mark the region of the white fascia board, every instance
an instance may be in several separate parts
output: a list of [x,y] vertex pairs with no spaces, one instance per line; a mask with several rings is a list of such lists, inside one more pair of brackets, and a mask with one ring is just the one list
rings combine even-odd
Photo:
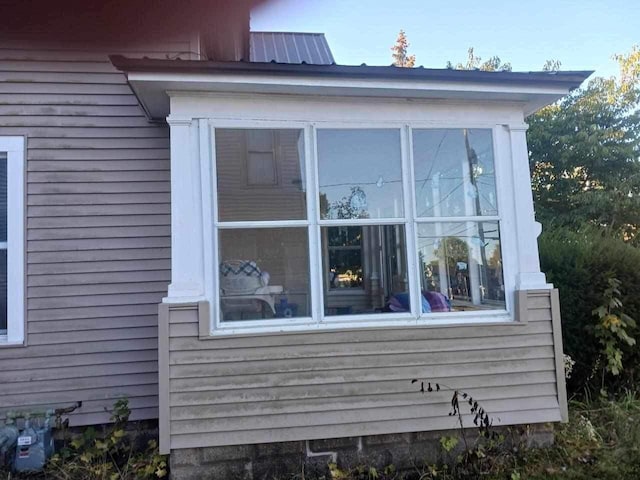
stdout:
[[271,75],[205,74],[194,74],[131,72],[128,77],[129,82],[142,103],[150,118],[159,119],[165,118],[169,113],[169,102],[167,91],[287,94],[333,96],[355,96],[397,98],[412,98],[499,101],[520,102],[525,115],[532,113],[543,106],[552,103],[568,93],[567,89],[560,86],[515,84],[511,85],[476,82],[453,82],[426,80],[374,79]]

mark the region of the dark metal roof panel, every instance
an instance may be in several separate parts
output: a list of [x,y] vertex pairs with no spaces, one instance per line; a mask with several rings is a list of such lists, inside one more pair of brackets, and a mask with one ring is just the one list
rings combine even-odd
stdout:
[[274,32],[250,32],[250,62],[267,63],[272,62],[286,64],[299,64],[328,65],[336,63],[325,37],[322,33],[275,32]]
[[248,62],[222,62],[190,60],[135,59],[113,54],[110,58],[116,68],[125,72],[154,72],[222,74],[262,74],[300,76],[354,78],[413,80],[426,80],[460,82],[471,82],[493,84],[517,84],[561,86],[570,90],[579,87],[583,81],[591,75],[594,71],[520,72],[510,72],[506,71],[492,72],[476,70],[434,69],[422,68],[406,68],[391,66],[356,66],[299,64]]

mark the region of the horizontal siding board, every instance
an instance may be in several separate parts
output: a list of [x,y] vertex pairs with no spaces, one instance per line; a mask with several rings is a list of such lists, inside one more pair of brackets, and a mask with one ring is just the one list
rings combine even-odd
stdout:
[[68,217],[72,218],[89,216],[94,218],[102,216],[152,215],[170,215],[170,203],[163,204],[143,204],[121,205],[94,205],[62,206],[30,206],[27,210],[28,221],[41,217],[47,218],[56,217]]
[[[4,127],[2,131],[12,135],[28,135],[28,142],[40,139],[52,142],[56,145],[63,143],[68,139],[107,139],[110,141],[121,139],[125,139],[131,141],[144,141],[144,139],[154,138],[167,139],[169,130],[164,125],[147,125],[146,127],[126,128],[113,127],[101,129],[80,127],[76,128],[51,126],[43,126],[27,128],[21,127]],[[39,148],[37,144],[35,148]]]
[[[110,402],[112,405],[116,397],[113,387],[107,387],[103,388],[97,387],[93,387],[95,388],[53,392],[49,396],[50,402],[44,405],[45,407],[64,407],[83,398],[83,406],[85,402]],[[33,395],[25,396],[22,394],[0,395],[0,405],[11,406],[19,405],[23,408],[35,405],[43,405],[41,399],[37,396]],[[146,384],[142,385],[133,385],[127,386],[126,393],[133,403],[140,397],[153,396],[157,396],[157,385],[153,384]]]
[[149,315],[143,316],[132,316],[108,318],[109,319],[99,318],[60,320],[30,321],[28,327],[28,333],[47,333],[70,332],[78,332],[84,330],[95,330],[121,328],[140,327],[154,327],[158,325],[157,316]]
[[[430,417],[401,420],[397,419],[364,423],[346,423],[338,425],[321,425],[311,428],[307,426],[299,427],[283,427],[276,429],[257,429],[229,432],[211,432],[200,434],[172,434],[171,439],[171,449],[196,448],[205,445],[213,446],[253,444],[259,443],[272,442],[279,438],[286,438],[292,440],[307,440],[367,435],[457,429],[457,420],[445,415],[438,417]],[[559,421],[559,414],[557,408],[548,409],[520,410],[513,412],[501,412],[499,424],[504,425],[540,423]],[[466,416],[464,420],[466,426],[472,427],[472,417]]]
[[167,181],[153,182],[149,181],[145,182],[105,182],[69,183],[32,183],[28,185],[27,192],[28,195],[41,195],[54,194],[58,195],[71,194],[99,194],[128,193],[134,192],[139,193],[145,193],[170,192],[170,185]]
[[133,149],[129,148],[93,149],[29,149],[28,160],[74,160],[92,162],[103,160],[136,160],[140,159],[145,160],[169,159],[169,150],[165,148],[141,148]]
[[5,116],[0,116],[0,127],[29,127],[48,126],[71,127],[94,127],[98,128],[113,127],[146,127],[151,124],[144,116],[138,116],[112,117],[59,115],[55,116],[35,115],[7,115]]
[[160,303],[164,294],[163,291],[148,293],[144,292],[142,293],[112,294],[95,295],[40,298],[32,298],[27,301],[27,306],[28,310],[56,309],[61,309],[82,307],[107,306],[130,305],[155,303]]
[[[385,392],[374,395],[343,396],[331,398],[321,397],[308,398],[301,403],[300,399],[259,402],[248,402],[224,404],[171,407],[171,416],[174,421],[189,421],[195,418],[202,419],[217,419],[246,417],[247,421],[253,421],[251,417],[286,414],[334,412],[346,410],[421,406],[442,408],[442,413],[445,413],[451,398],[451,391],[446,391],[435,395],[421,394],[414,389],[413,392]],[[510,399],[525,399],[531,397],[531,385],[509,385],[486,388],[479,388],[466,391],[475,398],[489,398],[493,400]],[[536,397],[549,397],[557,394],[553,383],[536,385]]]
[[52,286],[40,287],[30,287],[28,290],[28,297],[32,298],[69,297],[75,295],[79,296],[92,295],[97,295],[118,294],[130,292],[136,293],[151,292],[161,292],[167,289],[167,281],[159,282],[108,283],[101,283],[89,284]]
[[58,216],[29,218],[27,228],[32,229],[51,229],[77,227],[103,227],[138,226],[170,226],[170,215],[155,215],[151,214],[141,215],[131,215],[123,215],[111,216],[107,215],[97,216],[89,215],[85,216],[63,217]]
[[130,94],[115,95],[103,94],[88,94],[40,93],[24,94],[16,93],[12,94],[8,93],[0,93],[0,105],[22,105],[26,106],[45,105],[50,106],[81,105],[130,106],[135,106],[139,105],[136,97]]
[[0,82],[23,83],[68,83],[76,85],[79,84],[126,84],[126,77],[121,72],[97,73],[73,72],[37,72],[33,71],[27,72],[4,71],[0,69]]
[[146,270],[167,270],[171,267],[169,259],[157,259],[155,260],[132,260],[92,262],[58,263],[34,264],[29,264],[28,269],[28,275],[50,274],[84,273],[105,272],[122,272],[133,271],[138,272]]
[[113,204],[145,203],[168,203],[171,196],[167,193],[108,193],[104,194],[58,194],[38,195],[32,194],[27,197],[27,205],[83,205],[88,204],[92,205]]
[[0,81],[0,94],[85,94],[91,95],[95,94],[104,95],[126,95],[131,94],[130,86],[124,83],[118,84],[93,84],[89,83],[83,84],[74,83],[42,82],[36,83],[28,81],[24,82],[4,82]]
[[223,337],[214,337],[203,341],[193,337],[174,337],[170,338],[171,351],[214,350],[223,349],[245,349],[274,347],[278,348],[295,345],[340,344],[360,344],[368,342],[388,342],[391,337],[397,343],[409,341],[495,337],[534,333],[551,333],[551,325],[546,325],[542,322],[534,325],[509,324],[486,326],[469,325],[465,326],[434,327],[392,328],[376,328],[306,333],[290,332],[283,334],[264,334],[251,336]]
[[27,179],[30,184],[49,183],[53,182],[58,183],[89,183],[91,184],[105,182],[124,182],[128,183],[135,182],[170,182],[170,174],[169,170],[150,171],[143,170],[139,171],[115,171],[101,172],[93,171],[71,172],[33,172],[29,173]]
[[340,370],[328,370],[323,372],[313,371],[264,374],[244,375],[239,370],[235,376],[218,377],[173,378],[170,383],[170,392],[184,392],[211,391],[244,388],[248,389],[257,388],[267,388],[280,386],[320,385],[330,383],[351,383],[377,381],[390,381],[401,375],[405,378],[427,378],[443,382],[455,376],[482,375],[497,375],[505,373],[547,371],[553,371],[555,367],[553,358],[537,358],[528,360],[520,359],[512,361],[491,361],[468,364],[464,367],[452,369],[450,365],[414,365],[406,366],[400,371],[399,367],[389,365],[368,369],[364,368],[354,369],[347,366]]
[[[294,400],[304,401],[308,399],[322,398],[329,402],[331,398],[364,395],[374,395],[391,392],[413,394],[417,391],[417,386],[411,383],[412,378],[403,376],[401,371],[395,380],[383,381],[359,382],[354,384],[346,383],[330,383],[319,385],[287,386],[275,386],[267,388],[188,392],[175,392],[170,394],[170,404],[175,407],[188,406],[229,404]],[[454,377],[447,380],[447,387],[454,389],[464,389],[468,391],[478,388],[486,388],[498,386],[538,385],[547,384],[553,386],[555,379],[555,374],[551,371],[521,373],[505,373],[498,375],[485,375]]]
[[[116,363],[104,365],[69,366],[59,369],[55,373],[55,378],[60,380],[65,379],[77,379],[102,375],[108,375],[113,376],[157,372],[157,361],[135,361],[137,362],[120,363]],[[53,372],[46,369],[20,370],[14,371],[3,369],[0,373],[0,381],[4,384],[26,382],[41,381],[50,379]]]
[[110,341],[115,340],[150,339],[157,339],[157,327],[145,327],[131,328],[133,327],[95,330],[78,331],[73,336],[65,332],[57,332],[42,334],[32,334],[29,336],[30,340],[30,345],[42,345],[63,344]]
[[169,139],[164,136],[158,137],[116,138],[90,137],[91,131],[88,131],[85,136],[78,138],[71,137],[57,138],[29,138],[29,149],[33,152],[43,150],[87,150],[96,153],[102,150],[127,149],[129,150],[148,149],[169,149]]
[[[551,332],[547,333],[511,336],[505,336],[498,339],[491,337],[407,341],[400,344],[393,342],[368,342],[360,344],[355,347],[351,344],[332,344],[304,345],[285,347],[268,347],[260,349],[242,350],[238,351],[234,349],[210,351],[205,350],[178,352],[171,352],[170,359],[170,366],[187,366],[210,365],[231,362],[243,362],[247,366],[251,362],[267,361],[272,362],[293,360],[294,362],[319,358],[351,357],[372,355],[415,354],[426,353],[451,352],[494,351],[499,350],[553,345],[553,338]],[[171,325],[172,329],[178,325]]]
[[[348,423],[411,419],[446,416],[449,407],[447,399],[443,397],[443,401],[436,404],[404,405],[395,407],[381,406],[377,408],[357,408],[334,411],[329,415],[325,412],[288,413],[284,415],[277,414],[252,417],[250,419],[230,417],[217,419],[177,420],[172,421],[172,434],[220,432],[234,432],[239,430],[276,429],[284,425],[291,427],[297,427],[319,425],[338,425]],[[498,412],[537,409],[550,409],[558,406],[557,397],[553,396],[532,396],[527,398],[509,398],[483,401],[483,406],[489,412]]]
[[70,274],[58,275],[60,274],[31,276],[28,277],[28,286],[55,286],[74,285],[74,286],[141,282],[165,282],[171,279],[169,270],[151,270],[149,271],[107,272],[93,272],[74,274]]
[[47,161],[45,160],[38,161],[32,160],[27,163],[27,170],[30,172],[97,172],[122,171],[150,171],[159,170],[166,171],[169,167],[169,159],[137,160],[130,160],[112,160],[90,161],[68,160]]
[[68,320],[93,318],[97,319],[145,315],[153,314],[154,310],[157,314],[157,303],[148,303],[150,304],[130,305],[102,306],[83,307],[46,310],[28,310],[28,321]]
[[0,117],[21,115],[34,116],[78,116],[101,117],[144,117],[144,112],[140,106],[136,105],[86,105],[82,104],[64,105],[4,105],[0,104]]
[[306,358],[260,361],[245,361],[188,365],[170,365],[170,378],[184,379],[193,378],[208,378],[214,381],[219,377],[233,376],[235,372],[242,372],[239,376],[264,374],[269,375],[284,373],[299,372],[303,375],[313,374],[321,377],[343,369],[345,365],[349,365],[349,369],[369,369],[393,365],[398,368],[433,365],[447,365],[451,368],[459,368],[463,369],[476,363],[498,361],[507,363],[517,360],[542,359],[553,358],[553,343],[551,338],[544,345],[532,347],[498,348],[490,350],[467,350],[464,356],[460,355],[460,350],[431,352],[427,353],[419,352],[358,355],[327,356]]
[[[26,382],[10,383],[3,385],[3,395],[20,394],[43,394],[62,391],[84,390],[94,388],[99,388],[110,387],[121,388],[122,395],[126,390],[123,388],[132,385],[141,385],[145,384],[152,385],[157,385],[157,372],[152,373],[140,373],[124,375],[99,375],[87,376],[79,378],[63,379],[58,379],[54,374],[50,380],[45,380],[37,382]],[[55,401],[54,397],[51,401]]]
[[143,282],[106,284],[102,283],[83,285],[32,287],[28,289],[28,298],[39,299],[65,297],[103,295],[124,294],[132,292],[137,293],[156,292],[166,292],[168,283],[165,280],[160,282]]
[[29,361],[38,358],[59,358],[64,359],[74,355],[90,353],[111,352],[117,353],[124,358],[131,352],[136,351],[153,349],[157,349],[157,338],[151,338],[141,339],[136,338],[132,339],[119,339],[108,341],[102,341],[59,344],[49,344],[45,343],[35,348],[31,346],[27,347],[28,350],[22,349],[5,349],[0,352],[0,357],[3,361],[6,359],[24,359],[27,352],[29,356]]
[[[111,418],[112,414],[109,412],[104,412],[100,413],[80,414],[74,414],[70,417],[70,421],[69,425],[72,427],[77,426],[101,424],[106,424],[112,421]],[[152,408],[132,408],[129,417],[129,421],[136,421],[156,419],[158,418],[158,410],[157,406]],[[126,393],[122,393],[120,397],[126,396]]]
[[87,60],[83,61],[54,61],[42,60],[36,61],[25,59],[9,59],[4,57],[0,50],[0,69],[7,72],[53,72],[64,73],[68,72],[91,73],[114,73],[116,71],[112,65],[103,59],[92,61]]
[[170,225],[154,225],[132,226],[127,225],[116,228],[110,227],[73,227],[55,229],[51,228],[38,229],[34,228],[30,229],[27,234],[27,240],[41,241],[46,240],[81,239],[99,239],[145,237],[166,237],[170,235]]
[[153,349],[146,349],[148,350],[128,351],[123,356],[123,352],[112,351],[96,353],[74,354],[73,355],[33,357],[29,362],[25,362],[23,358],[6,358],[2,360],[3,370],[11,370],[15,371],[24,370],[48,370],[52,376],[56,375],[56,370],[61,368],[81,366],[98,365],[107,365],[130,362],[140,362],[157,361],[158,357],[157,350]]

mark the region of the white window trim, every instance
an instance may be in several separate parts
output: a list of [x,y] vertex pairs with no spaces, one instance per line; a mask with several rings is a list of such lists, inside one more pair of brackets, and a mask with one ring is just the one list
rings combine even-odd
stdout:
[[24,343],[25,321],[25,255],[25,238],[24,229],[25,207],[25,139],[20,136],[0,136],[0,151],[7,154],[7,234],[7,282],[8,286],[7,299],[8,310],[7,315],[7,335],[0,335],[0,347],[4,345],[19,345]]
[[[296,103],[284,104],[286,108],[266,114],[266,118],[255,118],[255,99],[237,99],[230,110],[221,113],[216,95],[195,105],[188,96],[173,98],[172,114],[168,118],[172,136],[172,167],[172,195],[179,199],[179,204],[172,200],[172,212],[180,213],[181,225],[172,224],[173,277],[166,303],[189,303],[202,300],[211,302],[211,335],[270,333],[324,329],[411,326],[490,324],[514,321],[516,290],[552,288],[540,271],[536,237],[539,232],[533,217],[533,205],[531,196],[525,130],[521,117],[494,113],[481,121],[464,121],[468,117],[455,114],[442,119],[421,120],[413,117],[405,121],[371,121],[361,118],[348,121],[326,119],[328,112],[323,104],[316,107],[324,110],[318,115],[308,115],[312,111],[308,105],[304,105],[304,116],[297,116]],[[308,194],[308,219],[315,219],[318,211],[315,128],[399,128],[402,136],[405,219],[376,219],[375,224],[400,223],[406,225],[408,273],[412,279],[411,298],[412,312],[324,317],[320,253],[320,226],[342,223],[334,221],[316,221],[309,230],[311,300],[313,309],[310,317],[304,318],[247,321],[224,324],[217,317],[217,246],[214,226],[217,222],[217,210],[214,204],[216,186],[212,151],[215,147],[212,129],[219,128],[304,128]],[[420,290],[415,242],[415,224],[426,220],[413,217],[414,202],[412,163],[408,154],[411,147],[411,128],[484,128],[493,130],[495,172],[499,215],[478,218],[484,220],[498,220],[500,224],[506,310],[496,310],[422,314],[418,311]],[[270,222],[238,222],[236,226],[268,227]],[[184,207],[201,193],[200,204],[194,202],[186,215]],[[187,259],[179,252],[187,252],[191,258],[184,263],[176,261],[178,256]],[[291,222],[291,226],[308,226],[309,220]],[[339,117],[341,107],[334,106],[330,115]],[[201,118],[196,118],[195,110],[207,110]],[[437,109],[426,114],[425,118],[438,116]],[[450,218],[438,218],[431,221],[446,221]],[[247,100],[251,101],[246,106],[237,105]],[[499,118],[508,118],[508,122],[500,123]],[[394,117],[381,114],[381,119]],[[280,99],[267,99],[276,102]]]

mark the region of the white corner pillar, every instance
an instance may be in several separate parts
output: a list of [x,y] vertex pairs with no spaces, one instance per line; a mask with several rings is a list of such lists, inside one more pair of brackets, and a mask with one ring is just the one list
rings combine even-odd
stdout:
[[168,296],[163,299],[163,303],[184,303],[204,300],[204,255],[201,178],[198,123],[195,119],[178,117],[170,115],[167,119],[170,129],[171,181],[171,283],[168,289]]
[[518,273],[516,279],[516,290],[550,289],[554,286],[547,283],[545,274],[541,272],[537,239],[541,232],[541,225],[535,221],[535,216],[529,162],[528,148],[526,138],[527,124],[523,123],[508,126],[510,140],[512,167],[512,172],[516,234],[517,241]]

